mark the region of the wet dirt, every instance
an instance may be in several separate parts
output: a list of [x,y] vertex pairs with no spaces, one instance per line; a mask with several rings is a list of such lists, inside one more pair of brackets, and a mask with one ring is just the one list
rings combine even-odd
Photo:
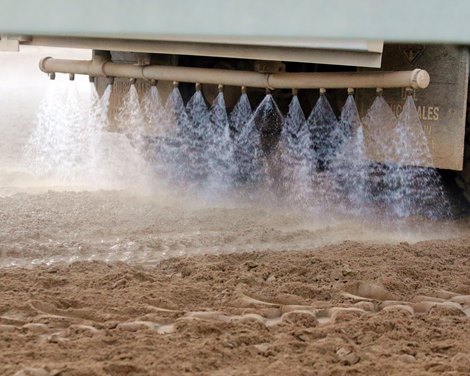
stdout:
[[301,216],[264,208],[190,204],[183,198],[146,197],[120,192],[49,192],[39,194],[19,193],[0,198],[0,375],[174,375],[188,374],[211,375],[279,375],[408,374],[412,375],[433,374],[466,375],[470,367],[470,258],[470,234],[468,222],[429,223],[414,219],[406,225],[372,221],[306,219]]

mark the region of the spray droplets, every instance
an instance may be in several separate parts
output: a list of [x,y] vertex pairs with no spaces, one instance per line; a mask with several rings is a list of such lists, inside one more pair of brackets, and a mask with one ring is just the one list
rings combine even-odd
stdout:
[[[83,122],[82,107],[78,91],[75,85],[67,85],[64,93],[60,93],[54,88],[47,93],[38,114],[36,127],[25,150],[25,160],[35,174],[56,178],[60,180],[81,180],[89,167],[90,161],[89,157],[93,155],[93,151],[90,146],[94,143],[95,132],[91,129],[82,130]],[[95,105],[100,101],[94,95]],[[100,115],[99,110],[95,115]]]
[[[320,95],[309,116],[305,117],[297,93],[293,95],[285,118],[269,92],[253,112],[247,94],[243,92],[233,110],[228,114],[222,87],[209,108],[199,87],[185,105],[179,87],[175,84],[164,105],[156,86],[152,86],[140,99],[135,85],[131,85],[116,118],[120,134],[114,134],[127,140],[127,144],[144,163],[152,166],[153,172],[145,171],[179,190],[211,199],[236,196],[245,199],[260,198],[259,193],[275,199],[277,204],[305,212],[326,215],[337,214],[361,216],[379,213],[401,218],[416,215],[435,217],[447,214],[447,204],[438,173],[433,169],[428,145],[412,97],[408,96],[400,118],[396,118],[382,95],[378,95],[365,117],[361,120],[351,90],[338,120],[324,92]],[[97,169],[103,160],[104,140],[108,135],[107,112],[111,89],[111,85],[100,99],[93,90],[87,125],[82,126],[79,100],[69,93],[64,106],[59,97],[48,96],[38,117],[38,125],[26,152],[32,168],[46,174],[53,171],[64,178],[70,178],[66,173]],[[411,161],[411,165],[422,165],[431,167],[416,167],[404,166]]]
[[[135,187],[146,190],[152,183],[151,170],[150,166],[138,150],[136,140],[140,140],[141,132],[134,131],[128,121],[135,121],[122,113],[118,118],[122,121],[119,126],[125,124],[123,133],[109,132],[108,111],[112,87],[108,86],[101,97],[97,93],[94,84],[90,86],[90,101],[82,100],[73,82],[68,82],[64,88],[61,84],[52,85],[40,106],[35,127],[25,147],[23,158],[23,164],[27,173],[31,174],[36,179],[40,179],[44,184],[56,187],[72,188],[84,186],[88,189],[127,189]],[[130,104],[139,102],[131,97],[135,94],[130,92],[124,103],[122,112],[135,111]]]

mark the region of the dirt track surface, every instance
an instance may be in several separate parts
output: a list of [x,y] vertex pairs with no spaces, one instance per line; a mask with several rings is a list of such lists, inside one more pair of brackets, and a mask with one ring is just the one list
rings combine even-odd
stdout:
[[363,223],[339,222],[319,226],[286,214],[274,214],[261,209],[191,208],[106,192],[84,193],[64,193],[51,192],[40,195],[19,194],[0,199],[0,263],[0,375],[229,375],[434,374],[467,375],[470,368],[470,240],[467,223],[456,224],[454,229],[442,231],[443,223],[427,228],[423,222],[417,225],[423,232],[391,233]]

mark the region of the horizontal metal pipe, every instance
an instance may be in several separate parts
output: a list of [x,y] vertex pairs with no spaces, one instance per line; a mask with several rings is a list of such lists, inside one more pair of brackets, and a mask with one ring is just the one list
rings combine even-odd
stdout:
[[60,59],[54,59],[50,57],[46,57],[40,60],[39,65],[40,70],[46,73],[71,73],[89,75],[90,69],[91,61],[86,61],[74,60],[72,65],[71,63],[72,61]]
[[260,87],[274,89],[286,88],[303,89],[310,89],[327,88],[331,89],[344,88],[394,88],[407,87],[417,89],[424,89],[429,85],[430,79],[429,75],[425,70],[417,69],[410,71],[388,72],[369,71],[353,72],[323,72],[287,73],[289,72],[266,74],[257,72],[204,68],[153,65],[143,66],[113,63],[98,56],[91,61],[69,60],[55,59],[48,57],[41,60],[39,64],[40,69],[46,73],[68,73],[83,74],[95,77],[121,77],[152,80],[172,81],[213,84],[220,84],[234,86]]
[[412,71],[407,71],[385,72],[381,71],[355,72],[333,72],[311,73],[278,73],[269,75],[268,81],[269,87],[278,88],[282,87],[299,89],[304,88],[327,88],[331,89],[348,88],[392,88],[407,87],[417,89],[424,89],[430,84],[430,75],[424,70],[416,69]]
[[149,79],[185,82],[213,84],[221,84],[231,86],[268,87],[268,75],[255,72],[205,68],[195,68],[175,66],[155,66],[147,66],[143,68],[144,78]]
[[105,76],[110,77],[138,78],[145,78],[143,75],[143,67],[138,65],[124,64],[118,64],[109,62],[103,63],[103,72]]

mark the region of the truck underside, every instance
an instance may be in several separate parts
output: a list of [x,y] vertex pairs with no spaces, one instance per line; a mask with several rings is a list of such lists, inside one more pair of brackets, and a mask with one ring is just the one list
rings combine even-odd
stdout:
[[[415,20],[415,34],[411,33],[411,25],[405,22],[402,30],[384,28],[399,7],[391,8],[389,20],[378,14],[369,28],[356,22],[348,33],[342,27],[324,28],[327,17],[307,31],[303,22],[297,28],[278,23],[279,29],[273,28],[273,23],[283,12],[274,12],[273,20],[262,19],[257,8],[245,19],[246,23],[255,18],[259,24],[249,24],[250,35],[246,34],[242,25],[238,26],[226,17],[199,30],[190,19],[176,31],[169,21],[181,13],[178,9],[170,14],[156,3],[147,10],[164,11],[154,13],[160,22],[149,23],[150,19],[139,10],[139,16],[132,14],[120,33],[106,20],[91,23],[71,32],[64,29],[64,22],[74,20],[68,11],[63,19],[51,21],[51,25],[43,26],[34,24],[27,29],[6,21],[0,45],[2,49],[15,50],[20,44],[59,47],[87,48],[94,50],[92,62],[61,62],[50,59],[41,62],[41,69],[48,73],[86,74],[93,78],[99,92],[103,92],[111,76],[114,81],[110,110],[110,118],[120,104],[131,83],[143,94],[155,82],[162,96],[168,95],[174,81],[178,81],[183,100],[187,101],[195,90],[194,83],[202,84],[202,91],[207,102],[211,104],[217,94],[219,85],[224,85],[225,100],[228,108],[232,108],[238,99],[241,87],[245,87],[253,104],[258,105],[268,88],[282,111],[286,113],[292,89],[300,89],[298,95],[305,113],[309,113],[319,95],[318,89],[327,89],[327,97],[338,115],[350,89],[356,89],[355,96],[361,117],[365,114],[376,95],[375,88],[385,88],[383,95],[397,117],[401,112],[407,89],[413,88],[413,96],[427,139],[432,159],[432,168],[461,171],[457,179],[459,185],[469,196],[470,180],[469,146],[466,125],[469,53],[462,36],[462,30],[449,23],[446,35],[439,35],[430,22],[422,17]],[[430,83],[417,82],[418,78],[404,72],[414,72],[417,68],[429,73]],[[342,4],[341,8],[336,9],[335,20],[346,18],[350,6]],[[112,10],[114,18],[125,17],[123,8]],[[305,16],[297,8],[292,11],[302,20]],[[272,11],[282,7],[277,1],[270,5]],[[440,41],[441,44],[416,43],[412,41]],[[400,160],[395,163],[414,165],[412,161]],[[384,43],[383,40],[398,40],[402,43]],[[372,161],[379,162],[371,151],[369,155]],[[435,12],[436,8],[427,6],[426,12]],[[271,31],[263,30],[263,24],[269,24]],[[311,5],[304,3],[304,10],[310,9]],[[412,4],[412,8],[421,9],[418,4]]]

